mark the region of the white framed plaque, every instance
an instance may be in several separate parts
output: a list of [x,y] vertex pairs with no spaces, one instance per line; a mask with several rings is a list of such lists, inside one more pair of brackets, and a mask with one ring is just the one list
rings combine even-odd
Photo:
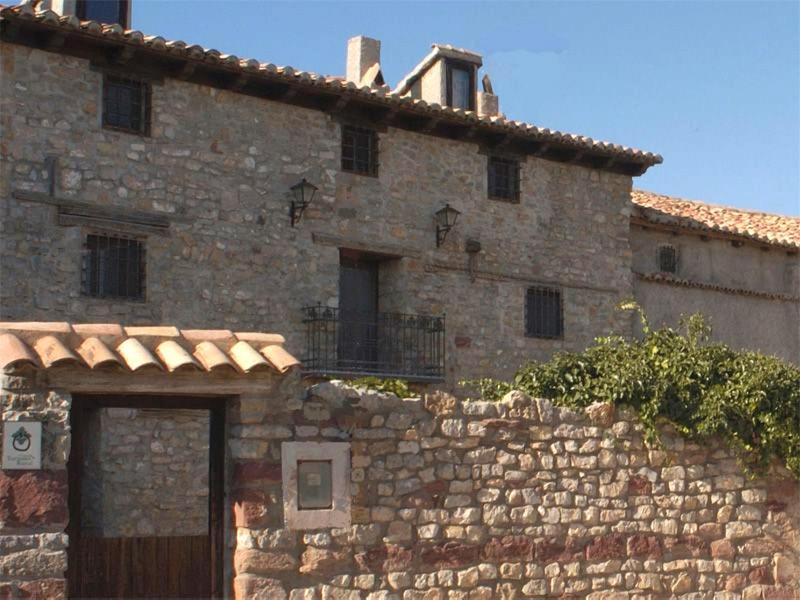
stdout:
[[38,421],[4,421],[3,426],[3,442],[2,469],[6,470],[41,469],[42,427],[42,423]]

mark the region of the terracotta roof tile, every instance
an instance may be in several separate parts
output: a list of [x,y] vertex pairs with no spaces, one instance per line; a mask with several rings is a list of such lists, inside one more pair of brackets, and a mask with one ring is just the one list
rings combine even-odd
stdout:
[[[116,26],[109,27],[93,21],[80,21],[71,17],[61,17],[52,11],[34,9],[28,2],[13,6],[0,5],[0,19],[26,21],[46,27],[78,32],[84,37],[89,36],[143,47],[151,51],[165,53],[173,56],[202,62],[236,72],[248,71],[266,77],[297,85],[326,88],[376,102],[400,106],[405,110],[421,113],[437,113],[465,122],[479,124],[499,132],[511,132],[523,135],[533,140],[563,145],[579,150],[595,152],[606,156],[628,160],[647,166],[662,163],[662,157],[654,153],[593,139],[585,136],[570,134],[500,117],[478,116],[476,112],[436,105],[430,105],[422,100],[403,97],[398,90],[388,92],[381,87],[358,86],[352,82],[344,82],[339,78],[301,71],[289,66],[279,67],[269,63],[262,63],[254,59],[243,59],[233,56],[224,56],[217,50],[207,49],[178,40],[167,40],[158,36],[148,36],[136,30],[121,30]],[[456,51],[446,46],[436,45],[433,51],[441,53]]]
[[634,214],[648,221],[688,228],[728,234],[751,239],[759,242],[793,248],[800,248],[800,217],[785,216],[704,203],[698,201],[672,197],[642,190],[633,190],[632,199],[634,206]]
[[[249,332],[236,333],[226,330],[183,330],[173,327],[124,327],[118,324],[81,324],[34,322],[2,322],[0,326],[0,370],[13,369],[24,365],[45,369],[68,365],[94,369],[114,367],[132,371],[155,369],[170,372],[193,370],[210,372],[225,369],[243,373],[272,369],[282,374],[301,363],[282,347],[284,337],[276,334]],[[252,346],[251,342],[260,348],[260,353]]]

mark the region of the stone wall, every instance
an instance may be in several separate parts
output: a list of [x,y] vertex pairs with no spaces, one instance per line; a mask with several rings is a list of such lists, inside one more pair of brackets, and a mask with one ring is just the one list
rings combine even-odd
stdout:
[[676,247],[678,258],[677,272],[673,277],[680,282],[655,281],[635,275],[633,283],[634,296],[644,309],[653,326],[677,325],[681,316],[700,312],[707,317],[713,328],[712,339],[729,344],[734,347],[760,351],[796,363],[800,362],[800,254],[777,247],[766,248],[747,243],[735,246],[728,240],[703,238],[696,234],[677,235],[667,232],[632,227],[630,236],[633,255],[633,271],[638,274],[651,275],[658,272],[657,252],[661,243]]
[[[355,600],[558,597],[565,598],[794,598],[800,596],[800,485],[777,467],[768,478],[749,478],[722,442],[692,443],[664,428],[662,449],[645,446],[641,425],[630,411],[597,404],[581,414],[514,392],[501,402],[459,401],[444,393],[402,401],[391,395],[359,391],[326,382],[311,388],[302,408],[279,415],[251,413],[232,434],[251,444],[252,454],[240,453],[234,467],[236,539],[234,587],[238,598],[346,599]],[[284,528],[281,498],[281,442],[288,440],[351,440],[352,527],[294,532]]]
[[70,446],[68,419],[71,400],[69,395],[52,391],[38,384],[34,377],[0,374],[0,428],[5,421],[24,420],[39,420],[43,422],[42,435],[42,471],[0,471],[0,598],[64,598],[66,593],[64,574],[67,567],[67,536],[65,532],[68,517],[66,465]]
[[[146,138],[100,127],[101,74],[84,60],[3,42],[0,84],[0,196],[6,208],[0,227],[0,319],[192,324],[241,330],[277,331],[287,336],[287,347],[299,356],[306,350],[301,308],[306,305],[338,306],[339,248],[351,248],[399,257],[383,265],[381,310],[447,315],[447,378],[450,383],[465,377],[507,375],[528,358],[547,358],[556,350],[581,348],[598,335],[629,330],[630,319],[612,310],[617,302],[632,296],[628,238],[631,177],[530,157],[523,163],[520,204],[488,200],[486,157],[475,143],[455,141],[391,127],[380,133],[380,174],[374,178],[342,172],[340,165],[340,124],[326,113],[170,79],[152,85],[152,135]],[[98,206],[134,209],[168,217],[171,221],[169,236],[149,235],[146,240],[147,263],[146,302],[92,299],[80,294],[82,243],[90,227],[58,225],[54,206],[12,198],[13,190],[49,191],[44,161],[47,156],[58,157],[56,196]],[[563,289],[566,331],[563,340],[532,339],[524,336],[524,300],[527,287],[544,282]],[[304,176],[320,189],[297,227],[288,225],[289,188]],[[442,248],[436,249],[433,214],[448,202],[462,213]],[[482,250],[472,265],[464,246],[469,238],[481,242]]]
[[182,410],[115,408],[102,408],[94,410],[87,425],[81,508],[81,527],[86,534],[104,537],[171,536],[207,535],[208,529],[209,412],[202,410]]

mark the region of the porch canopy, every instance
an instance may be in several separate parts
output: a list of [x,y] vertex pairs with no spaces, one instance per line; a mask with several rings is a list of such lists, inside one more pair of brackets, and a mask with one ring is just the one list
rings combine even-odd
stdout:
[[65,322],[0,322],[0,371],[16,370],[27,366],[37,369],[54,369],[58,367],[77,367],[82,370],[123,373],[180,374],[246,374],[262,372],[284,374],[301,363],[283,347],[285,341],[282,335],[254,332],[235,332],[228,330],[181,329],[171,326],[125,326],[118,324],[73,324]]

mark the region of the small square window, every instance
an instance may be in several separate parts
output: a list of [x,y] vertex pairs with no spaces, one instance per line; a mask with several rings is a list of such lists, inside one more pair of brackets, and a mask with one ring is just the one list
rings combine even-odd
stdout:
[[341,150],[343,170],[359,174],[375,176],[378,174],[378,137],[376,132],[370,129],[346,125],[342,129],[342,146]]
[[104,127],[145,135],[149,135],[150,101],[150,94],[149,85],[142,81],[118,77],[110,75],[105,75],[103,85],[103,110],[102,121]]
[[516,160],[490,156],[488,160],[488,194],[490,198],[512,202],[518,202],[520,190],[520,171],[519,162]]
[[671,245],[661,245],[658,250],[658,264],[660,272],[675,274],[677,271],[677,252],[675,247]]
[[143,241],[139,240],[98,234],[86,235],[82,268],[82,294],[90,296],[104,298],[117,298],[139,300],[144,299],[145,269],[145,250]]
[[91,20],[108,24],[118,24],[125,28],[128,27],[127,19],[128,13],[128,0],[77,0],[76,7],[76,16],[82,20]]
[[286,527],[295,530],[304,530],[334,527],[349,527],[351,523],[350,464],[350,444],[342,442],[282,442],[281,447],[281,460],[284,518]]
[[563,338],[563,309],[560,289],[545,287],[535,287],[527,289],[525,319],[526,335],[532,337],[554,339]]
[[330,509],[332,505],[332,461],[300,460],[297,465],[298,485],[298,510],[307,510]]

